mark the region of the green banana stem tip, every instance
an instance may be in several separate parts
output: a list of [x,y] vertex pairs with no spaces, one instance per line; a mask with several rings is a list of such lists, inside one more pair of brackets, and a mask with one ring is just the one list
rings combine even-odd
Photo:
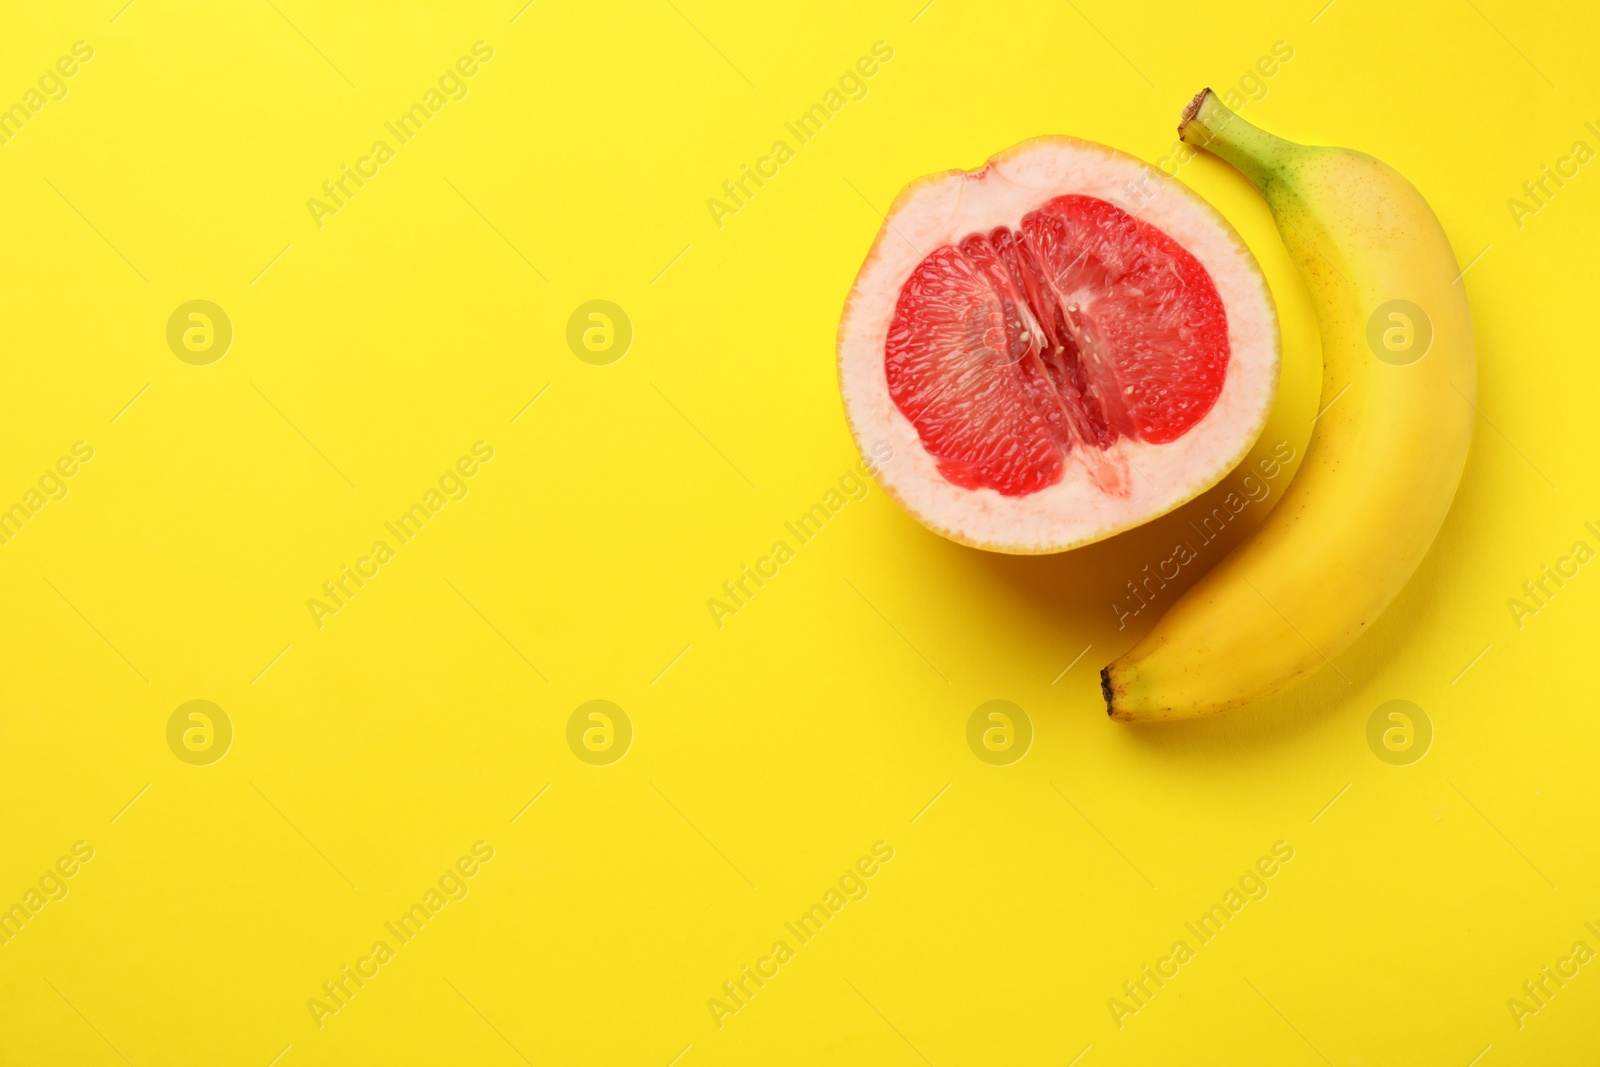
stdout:
[[1224,104],[1209,87],[1197,93],[1182,112],[1178,132],[1181,141],[1214,154],[1230,164],[1265,194],[1304,151],[1303,147],[1264,131],[1242,118]]

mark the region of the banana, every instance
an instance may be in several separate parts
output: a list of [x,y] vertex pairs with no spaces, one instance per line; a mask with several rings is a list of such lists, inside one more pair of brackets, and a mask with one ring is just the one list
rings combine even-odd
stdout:
[[1133,648],[1100,672],[1109,715],[1121,721],[1171,720],[1212,714],[1268,697],[1330,662],[1374,621],[1414,573],[1442,525],[1464,469],[1474,420],[1475,350],[1468,305],[1453,250],[1429,205],[1405,178],[1380,161],[1349,149],[1302,146],[1267,133],[1235,115],[1207,88],[1182,113],[1180,138],[1229,162],[1263,194],[1312,298],[1320,327],[1324,362],[1320,410],[1301,467],[1264,525],[1187,591]]

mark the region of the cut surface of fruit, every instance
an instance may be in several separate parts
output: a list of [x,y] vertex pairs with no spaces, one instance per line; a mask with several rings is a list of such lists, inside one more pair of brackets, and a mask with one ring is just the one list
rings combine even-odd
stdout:
[[997,156],[979,171],[951,171],[916,182],[899,196],[852,290],[839,331],[839,367],[847,416],[862,454],[891,455],[876,474],[887,491],[929,528],[961,542],[1008,552],[1058,552],[1148,521],[1207,489],[1240,460],[1259,434],[1275,391],[1279,359],[1276,315],[1257,264],[1232,228],[1196,195],[1124,153],[1072,138],[1040,138]]
[[1061,479],[1066,454],[1081,449],[1100,488],[1122,496],[1129,490],[1126,466],[1110,448],[1121,436],[1162,444],[1182,436],[1211,409],[1223,386],[1229,355],[1226,316],[1212,279],[1194,257],[1161,231],[1103,199],[1069,193],[1024,216],[1016,230],[1003,226],[941,247],[922,260],[901,289],[886,345],[886,372],[890,393],[947,480],[966,489],[986,487],[1012,497],[1034,492]]

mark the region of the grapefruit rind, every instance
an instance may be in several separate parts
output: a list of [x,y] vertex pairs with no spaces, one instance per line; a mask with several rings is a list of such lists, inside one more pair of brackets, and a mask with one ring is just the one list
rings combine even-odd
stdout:
[[[917,520],[940,535],[969,546],[1013,554],[1050,554],[1092,543],[1157,518],[1211,488],[1244,458],[1264,427],[1276,390],[1281,359],[1276,310],[1258,263],[1231,224],[1197,194],[1129,154],[1075,137],[1052,136],[1032,139],[998,154],[976,171],[943,171],[910,183],[894,201],[850,292],[838,332],[838,369],[847,422],[862,456],[883,454],[887,444],[891,459],[874,465],[879,486]],[[1209,273],[1227,312],[1230,355],[1227,375],[1213,408],[1184,435],[1165,445],[1125,438],[1117,443],[1133,472],[1126,497],[1105,493],[1071,458],[1060,482],[1024,496],[1006,496],[990,488],[965,489],[947,481],[890,395],[884,362],[885,344],[902,284],[925,256],[972,233],[1012,225],[1052,197],[1069,193],[1099,197],[1159,228],[1188,250]]]

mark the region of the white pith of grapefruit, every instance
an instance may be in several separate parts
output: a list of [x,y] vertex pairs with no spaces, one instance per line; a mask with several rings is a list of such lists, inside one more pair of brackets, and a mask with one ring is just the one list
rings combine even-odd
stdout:
[[1226,220],[1193,192],[1126,153],[1068,136],[1027,141],[993,157],[980,171],[947,171],[912,182],[894,202],[849,295],[839,329],[839,375],[847,420],[863,456],[893,452],[875,473],[884,490],[929,529],[964,544],[1013,554],[1058,552],[1102,539],[1162,515],[1214,485],[1242,459],[1263,428],[1276,388],[1279,366],[1279,324],[1256,259]]

